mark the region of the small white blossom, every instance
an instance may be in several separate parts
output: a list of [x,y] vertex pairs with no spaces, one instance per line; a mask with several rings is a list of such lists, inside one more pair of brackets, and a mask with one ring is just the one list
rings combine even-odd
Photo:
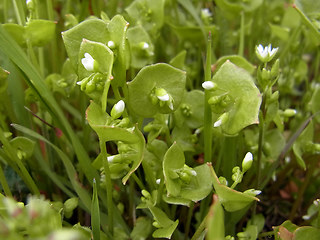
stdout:
[[221,126],[222,122],[222,119],[218,119],[214,124],[214,127],[217,127]]
[[114,49],[115,47],[115,43],[112,41],[108,41],[107,45],[110,49]]
[[109,156],[108,155],[107,160],[110,164],[112,162],[115,156],[113,155],[114,156]]
[[121,100],[117,102],[114,107],[117,112],[121,112],[121,114],[124,110],[125,106],[125,104],[123,100]]
[[145,50],[149,48],[149,44],[145,42],[144,42],[142,46],[142,50],[143,49]]
[[157,179],[156,181],[156,185],[157,183],[159,185],[161,181],[161,179]]
[[85,58],[83,58],[82,57],[81,62],[87,71],[93,71],[94,69],[94,60],[92,56],[88,53],[86,53],[84,54]]
[[201,12],[202,16],[207,18],[212,17],[212,14],[208,8],[205,8],[201,10]]
[[271,44],[267,45],[269,46],[263,47],[260,43],[260,45],[256,47],[256,54],[259,59],[263,62],[266,63],[266,62],[270,62],[273,58],[277,52],[279,48],[272,48]]
[[195,170],[191,170],[191,173],[193,176],[197,176],[197,172]]
[[247,153],[244,158],[242,162],[242,168],[245,173],[248,169],[250,169],[251,168],[253,160],[253,156],[251,152],[247,152]]
[[170,97],[168,94],[166,94],[162,96],[157,96],[159,100],[164,101],[169,101]]
[[125,104],[123,100],[121,100],[117,102],[113,107],[111,111],[111,117],[114,119],[116,119],[120,117],[123,112],[125,108]]
[[211,90],[211,89],[215,88],[216,84],[214,82],[210,81],[206,81],[202,83],[202,87],[207,90]]

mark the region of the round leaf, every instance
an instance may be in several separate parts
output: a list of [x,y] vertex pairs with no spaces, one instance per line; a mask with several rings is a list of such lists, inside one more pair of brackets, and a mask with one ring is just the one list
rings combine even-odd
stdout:
[[173,112],[168,106],[162,106],[162,107],[158,104],[154,104],[151,102],[150,95],[155,88],[162,88],[166,90],[168,94],[172,97],[173,103],[173,110],[175,110],[179,106],[184,93],[185,86],[186,76],[185,72],[164,63],[156,64],[144,67],[131,82],[128,83],[128,90],[129,94],[128,99],[128,107],[138,115],[145,117],[151,117],[158,113],[168,113]]

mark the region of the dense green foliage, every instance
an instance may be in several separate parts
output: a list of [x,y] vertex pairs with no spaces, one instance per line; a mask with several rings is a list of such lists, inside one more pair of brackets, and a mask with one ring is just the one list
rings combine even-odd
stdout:
[[320,146],[318,142],[320,99],[320,4],[311,0],[216,0],[212,1],[198,0],[98,0],[84,1],[40,0],[16,1],[2,0],[0,4],[0,181],[2,192],[0,196],[0,237],[11,240],[20,239],[152,239],[157,238],[180,239],[260,239],[272,237],[276,239],[320,239],[319,189],[319,160]]

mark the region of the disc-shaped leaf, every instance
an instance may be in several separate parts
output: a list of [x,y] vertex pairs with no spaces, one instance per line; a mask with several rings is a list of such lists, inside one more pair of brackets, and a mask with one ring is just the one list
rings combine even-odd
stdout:
[[[159,63],[142,68],[137,75],[132,81],[128,83],[128,107],[138,115],[145,117],[151,117],[158,113],[169,113],[176,109],[179,106],[185,90],[186,73],[165,63]],[[161,106],[158,104],[153,104],[150,97],[151,93],[157,88],[162,88],[172,97],[173,110],[168,107],[167,105]]]
[[109,32],[107,28],[107,24],[103,20],[95,19],[89,19],[84,21],[72,28],[62,33],[63,40],[69,57],[72,65],[74,69],[77,69],[79,49],[83,39],[88,39],[88,40],[102,43],[106,43],[109,36]]
[[212,180],[214,188],[219,198],[219,200],[223,206],[224,206],[225,210],[231,212],[240,210],[246,207],[254,201],[259,201],[259,199],[250,195],[237,191],[228,187],[227,186],[220,183],[218,178],[212,166],[210,166],[211,171],[212,175]]
[[261,95],[258,89],[255,85],[253,79],[249,73],[243,69],[238,67],[229,61],[226,61],[212,78],[213,82],[217,84],[218,89],[212,93],[217,96],[227,94],[230,98],[232,102],[230,109],[228,109],[229,116],[227,121],[221,125],[222,131],[226,134],[230,135],[234,135],[244,128],[249,125],[258,123],[258,118],[261,101]]

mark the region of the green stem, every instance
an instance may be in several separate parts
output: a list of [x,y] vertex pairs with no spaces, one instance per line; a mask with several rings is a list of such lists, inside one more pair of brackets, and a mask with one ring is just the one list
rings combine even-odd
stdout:
[[134,180],[137,184],[141,190],[144,189],[145,189],[145,187],[142,181],[137,177],[135,173],[132,173],[131,177],[132,176]]
[[200,236],[204,230],[206,226],[206,220],[207,222],[208,213],[203,220],[192,237],[191,240],[195,240],[199,239]]
[[106,185],[107,197],[107,201],[108,217],[108,221],[109,225],[108,227],[110,235],[113,236],[113,209],[112,188],[112,184],[110,171],[109,164],[107,160],[107,155],[106,146],[105,142],[101,139],[99,139],[100,147],[102,156],[104,156],[101,158],[105,159],[103,166],[104,168]]
[[245,15],[243,11],[241,13],[241,18],[240,35],[240,41],[239,46],[238,55],[243,56],[244,54],[244,49],[245,33]]
[[10,161],[14,162],[18,167],[20,171],[21,175],[21,177],[24,181],[32,193],[32,194],[39,195],[40,195],[40,192],[34,181],[28,171],[24,165],[18,157],[16,153],[15,149],[13,149],[9,142],[6,138],[4,134],[2,129],[0,127],[0,142],[2,142],[4,148],[6,153],[10,159]]
[[[212,120],[212,116],[211,107],[208,102],[210,96],[208,90],[205,90],[205,98],[204,119],[204,158],[205,162],[211,162],[212,154],[212,124],[213,126]],[[207,55],[205,73],[205,81],[210,81],[211,79],[211,33],[209,33],[207,47]]]
[[188,236],[190,229],[191,222],[194,208],[194,202],[192,202],[188,210],[187,221],[186,220],[185,231],[185,240],[189,239],[188,238]]
[[5,177],[1,164],[0,165],[0,182],[4,191],[5,195],[9,197],[12,197],[12,193],[11,192],[8,184]]
[[23,6],[22,3],[23,1],[12,0],[12,1],[14,8],[18,24],[24,26],[26,22],[26,19]]

